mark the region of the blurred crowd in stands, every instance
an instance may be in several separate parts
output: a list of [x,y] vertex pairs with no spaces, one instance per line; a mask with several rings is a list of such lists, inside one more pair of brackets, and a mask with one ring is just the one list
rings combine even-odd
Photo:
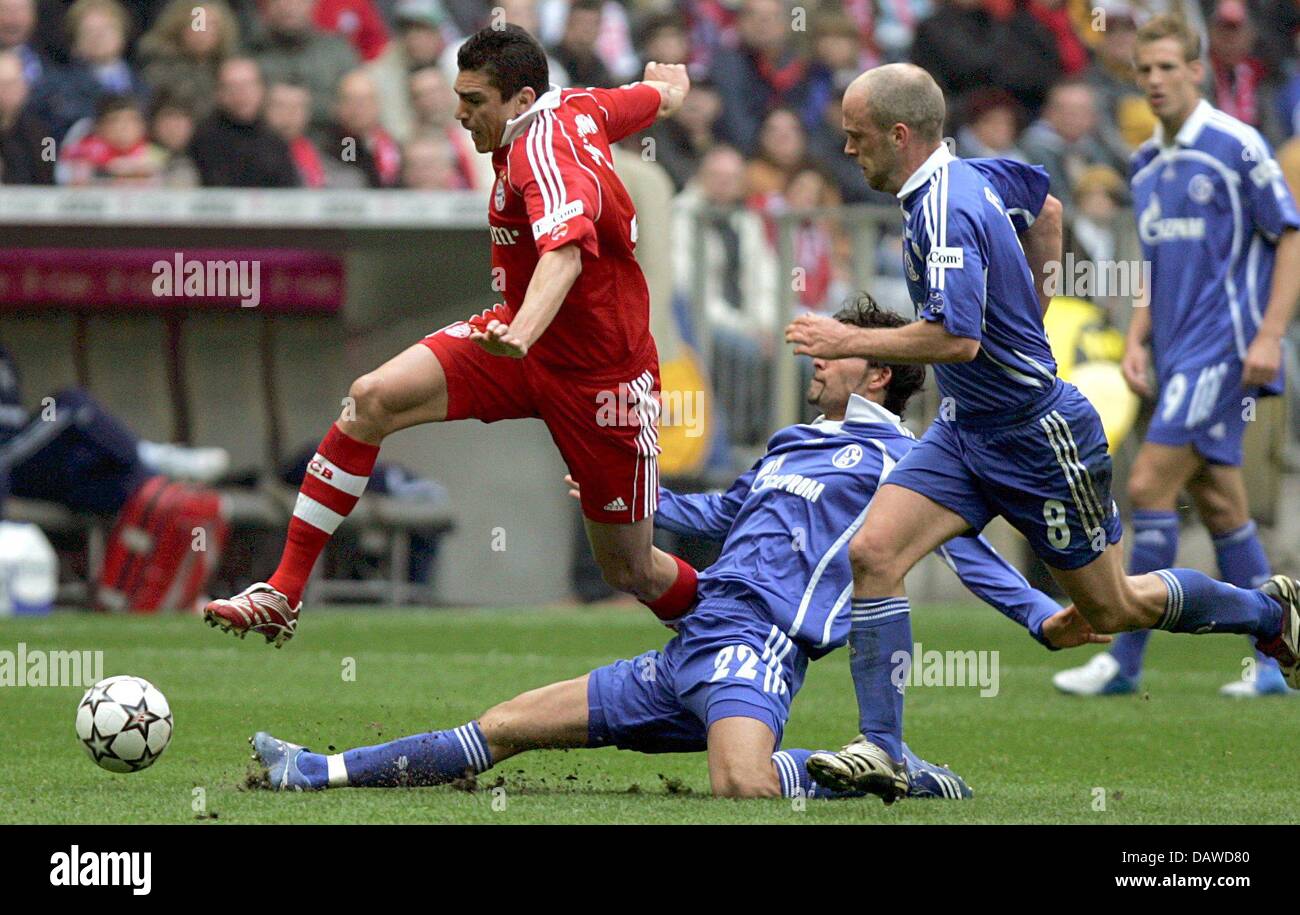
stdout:
[[[881,61],[912,60],[933,72],[951,105],[948,130],[960,154],[1011,156],[1046,165],[1056,194],[1082,226],[1079,239],[1093,257],[1107,257],[1106,220],[1125,203],[1127,155],[1150,135],[1155,121],[1134,83],[1132,61],[1136,27],[1154,13],[1179,12],[1206,36],[1207,95],[1216,106],[1262,130],[1290,176],[1300,168],[1300,0],[805,0],[321,0],[0,0],[0,184],[477,189],[491,185],[491,167],[454,120],[456,49],[472,31],[502,20],[524,25],[548,47],[554,84],[616,86],[638,78],[646,59],[688,64],[695,86],[681,112],[625,144],[666,168],[687,213],[740,208],[746,218],[715,220],[703,242],[683,233],[682,257],[704,250],[715,295],[730,305],[748,299],[745,287],[769,281],[737,266],[775,243],[775,220],[785,211],[863,202],[891,203],[868,189],[854,163],[842,154],[840,100],[849,80]],[[827,307],[845,291],[846,239],[832,225],[810,218],[793,233],[794,257],[805,268],[800,301],[808,308]]]

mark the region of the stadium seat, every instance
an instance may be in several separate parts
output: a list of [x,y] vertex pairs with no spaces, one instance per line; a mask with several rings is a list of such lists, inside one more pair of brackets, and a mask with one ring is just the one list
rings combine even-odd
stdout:
[[[258,363],[258,346],[248,338],[244,316],[193,314],[186,318],[181,345],[182,384],[170,388],[164,360],[158,358],[164,321],[158,316],[97,316],[91,319],[85,360],[90,388],[137,433],[149,439],[167,440],[174,432],[176,416],[187,415],[193,444],[223,446],[259,470],[257,486],[219,486],[234,541],[254,537],[276,556],[296,495],[282,484],[264,482],[282,449],[299,444],[304,435],[318,434],[338,409],[328,389],[346,390],[346,379],[322,379],[313,354],[342,345],[342,321],[334,317],[269,319],[272,324],[294,321],[293,336],[269,328],[275,362],[269,387]],[[380,577],[367,580],[331,579],[318,570],[307,597],[314,603],[383,600],[393,603],[434,602],[434,578],[422,585],[409,582],[413,536],[437,537],[454,529],[456,520],[445,506],[409,502],[373,493],[363,497],[349,525],[357,534],[380,535],[388,546]],[[5,501],[6,519],[38,524],[66,557],[57,599],[63,603],[88,605],[113,518],[75,512],[51,502],[14,498]],[[21,367],[31,397],[75,378],[73,324],[68,319],[21,316],[9,336],[42,340],[42,359],[23,359]],[[233,386],[227,382],[232,371],[252,383]],[[49,346],[51,340],[66,340],[66,346]],[[275,429],[283,440],[271,440]]]

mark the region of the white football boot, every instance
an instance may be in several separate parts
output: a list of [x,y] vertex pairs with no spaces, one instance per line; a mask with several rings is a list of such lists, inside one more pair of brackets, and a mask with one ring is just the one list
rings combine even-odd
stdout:
[[1120,665],[1108,651],[1103,651],[1092,658],[1082,666],[1061,671],[1055,674],[1052,679],[1053,685],[1062,692],[1073,695],[1083,696],[1116,695],[1130,694],[1136,692],[1138,683],[1120,674]]

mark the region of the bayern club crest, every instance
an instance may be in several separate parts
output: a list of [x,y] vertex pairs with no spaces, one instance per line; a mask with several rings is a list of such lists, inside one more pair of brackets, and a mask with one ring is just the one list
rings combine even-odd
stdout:
[[505,186],[503,178],[499,176],[495,186],[494,197],[494,206],[499,211],[504,210],[506,199],[505,190]]

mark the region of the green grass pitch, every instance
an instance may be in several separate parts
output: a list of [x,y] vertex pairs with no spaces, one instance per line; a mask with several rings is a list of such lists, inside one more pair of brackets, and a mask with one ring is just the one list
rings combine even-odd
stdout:
[[[668,634],[641,609],[624,606],[486,610],[388,611],[369,608],[307,612],[296,639],[279,652],[251,639],[240,643],[187,617],[109,617],[66,613],[0,622],[0,649],[103,649],[105,676],[128,672],[151,680],[167,694],[176,718],[176,737],[152,769],[123,777],[98,770],[77,744],[73,728],[80,687],[0,687],[0,823],[986,823],[1278,823],[1293,820],[1293,749],[1300,705],[1289,698],[1241,702],[1218,697],[1217,687],[1240,671],[1245,639],[1155,636],[1143,695],[1085,701],[1055,694],[1047,681],[1052,671],[1084,661],[1091,650],[1049,653],[992,611],[978,605],[920,606],[913,613],[915,638],[927,649],[999,650],[1000,692],[983,699],[976,688],[920,686],[908,690],[907,739],[919,754],[957,769],[976,790],[973,801],[905,801],[887,809],[876,799],[830,802],[712,800],[703,754],[645,756],[613,749],[525,754],[482,776],[477,792],[444,787],[284,794],[247,789],[248,735],[259,728],[318,749],[349,747],[463,722],[517,693],[662,644]],[[856,715],[844,651],[813,664],[787,730],[786,746],[833,747],[852,736]],[[355,681],[342,676],[349,658],[355,662]],[[503,777],[505,793],[485,790]]]

